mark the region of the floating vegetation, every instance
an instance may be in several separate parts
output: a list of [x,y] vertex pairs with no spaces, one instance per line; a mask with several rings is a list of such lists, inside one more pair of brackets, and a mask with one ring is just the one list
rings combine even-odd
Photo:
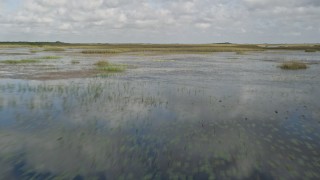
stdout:
[[40,61],[37,59],[23,59],[21,60],[10,60],[0,61],[1,63],[10,64],[23,64],[32,63],[36,63]]
[[308,68],[307,64],[303,62],[297,61],[288,61],[290,62],[286,62],[282,63],[279,67],[282,69],[287,70],[293,70],[306,69]]

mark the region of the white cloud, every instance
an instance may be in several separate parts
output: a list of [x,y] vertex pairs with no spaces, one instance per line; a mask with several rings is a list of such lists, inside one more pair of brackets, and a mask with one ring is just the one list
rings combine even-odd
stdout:
[[[294,41],[301,42],[320,41],[318,34],[320,14],[320,0],[282,0],[232,0],[228,1],[220,0],[100,0],[28,0],[22,1],[18,8],[6,13],[12,1],[6,0],[0,0],[0,24],[2,28],[0,32],[0,40],[40,40],[44,39],[53,41],[62,39],[66,41],[91,42],[127,42],[132,41],[125,34],[131,34],[131,37],[139,37],[139,42],[208,42],[223,42],[227,41],[236,42],[276,42],[280,41],[287,42],[294,42],[291,37],[295,37],[299,34],[300,39],[295,38]],[[95,37],[86,36],[86,32],[94,32]],[[30,29],[28,36],[23,34],[25,29]],[[201,35],[193,33],[199,30],[204,30]],[[71,33],[68,37],[66,30],[78,33]],[[19,36],[12,36],[16,34],[22,32]],[[56,36],[47,35],[51,33]]]
[[71,25],[67,23],[64,23],[60,25],[59,28],[61,30],[71,30],[72,28],[72,26]]
[[210,25],[212,24],[206,23],[197,23],[195,26],[198,28],[202,29],[206,29],[212,26]]

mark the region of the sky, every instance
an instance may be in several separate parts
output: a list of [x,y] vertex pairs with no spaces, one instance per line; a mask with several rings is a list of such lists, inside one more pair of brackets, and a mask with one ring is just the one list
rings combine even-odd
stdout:
[[223,42],[242,43],[320,43],[320,0],[0,0],[0,41],[56,41],[82,43],[219,43]]

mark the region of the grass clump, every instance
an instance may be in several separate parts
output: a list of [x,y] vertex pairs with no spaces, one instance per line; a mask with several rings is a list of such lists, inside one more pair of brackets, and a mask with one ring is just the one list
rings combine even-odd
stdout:
[[38,59],[59,59],[62,57],[56,56],[45,56],[37,58]]
[[105,67],[110,65],[111,64],[107,61],[99,61],[93,65],[100,67]]
[[288,61],[290,62],[286,62],[282,63],[279,67],[282,69],[287,70],[293,70],[306,69],[308,68],[307,64],[303,62],[295,61]]
[[107,72],[122,72],[126,69],[122,66],[117,65],[115,66],[110,66],[99,68],[99,70]]
[[60,47],[47,47],[49,48],[45,48],[44,51],[65,51],[65,49]]
[[97,68],[99,71],[108,72],[121,72],[125,70],[125,66],[123,65],[112,64],[107,61],[99,61],[93,65],[97,66]]
[[245,55],[246,54],[245,51],[236,51],[236,54],[239,55]]
[[314,49],[306,49],[305,52],[316,52],[318,50]]
[[10,60],[0,61],[1,63],[10,64],[21,64],[32,63],[36,63],[40,61],[36,59],[24,59],[22,60]]
[[71,64],[79,64],[80,62],[81,61],[73,60],[72,59]]
[[158,59],[154,60],[151,61],[155,62],[174,62],[176,60],[165,60]]
[[31,52],[29,53],[35,53],[39,52],[39,50],[35,50],[33,49],[29,51]]
[[13,60],[8,60],[0,61],[0,63],[11,64],[20,64],[35,63],[40,62],[40,60],[49,59],[59,59],[62,57],[54,56],[45,56],[43,57],[38,57],[33,59],[29,59]]
[[113,54],[122,53],[128,51],[125,49],[103,49],[99,50],[83,50],[82,53],[85,54]]

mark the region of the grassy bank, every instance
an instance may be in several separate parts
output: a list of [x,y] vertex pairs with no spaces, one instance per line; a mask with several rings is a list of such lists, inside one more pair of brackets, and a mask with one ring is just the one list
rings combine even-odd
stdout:
[[40,48],[45,51],[64,51],[67,49],[79,49],[81,53],[86,54],[108,54],[131,53],[141,52],[146,53],[202,53],[225,52],[235,52],[239,54],[242,54],[249,51],[279,50],[299,50],[307,52],[313,52],[320,51],[320,44],[231,44],[227,43],[217,44],[112,44],[92,43],[94,44],[75,43],[49,42],[0,42],[0,48],[20,47],[24,47],[33,48],[38,50]]

